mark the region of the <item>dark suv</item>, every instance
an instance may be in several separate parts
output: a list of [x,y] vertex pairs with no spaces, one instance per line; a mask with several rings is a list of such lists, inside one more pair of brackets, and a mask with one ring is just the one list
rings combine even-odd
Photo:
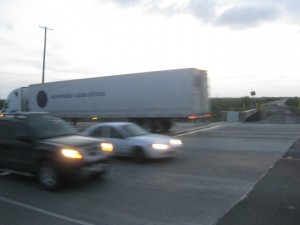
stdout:
[[0,171],[6,171],[26,175],[36,175],[42,187],[48,190],[55,190],[60,187],[64,178],[70,177],[76,174],[87,174],[96,177],[105,173],[109,168],[111,155],[113,148],[111,143],[95,139],[76,135],[77,131],[66,122],[60,119],[53,117],[47,113],[19,113],[15,114],[5,115],[0,118]]

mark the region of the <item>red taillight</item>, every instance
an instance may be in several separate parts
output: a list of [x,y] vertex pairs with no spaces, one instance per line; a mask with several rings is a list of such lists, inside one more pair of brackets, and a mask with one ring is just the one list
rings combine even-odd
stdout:
[[193,120],[194,119],[198,119],[200,117],[196,115],[191,115],[193,116],[189,116],[188,119]]
[[200,116],[196,115],[191,115],[187,118],[190,120],[193,120],[203,118],[211,118],[212,116],[213,115],[208,113]]

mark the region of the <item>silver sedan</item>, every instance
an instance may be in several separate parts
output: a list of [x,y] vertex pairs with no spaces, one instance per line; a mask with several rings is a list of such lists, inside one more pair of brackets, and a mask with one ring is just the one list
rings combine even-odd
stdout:
[[126,122],[111,122],[107,123],[100,123],[93,125],[89,127],[80,134],[87,136],[102,138],[104,138],[108,141],[112,142],[114,146],[114,154],[118,156],[127,156],[132,157],[135,161],[140,162],[144,161],[148,158],[164,158],[173,156],[178,150],[178,148],[182,146],[181,140],[170,137],[165,135],[155,134],[150,133],[138,125],[134,123]]

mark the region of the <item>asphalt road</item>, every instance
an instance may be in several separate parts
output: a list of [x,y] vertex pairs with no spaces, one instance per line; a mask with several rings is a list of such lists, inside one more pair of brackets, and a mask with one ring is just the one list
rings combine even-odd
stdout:
[[[61,192],[53,193],[41,190],[33,179],[9,174],[0,174],[0,225],[71,224],[129,225],[212,225],[220,222],[232,212],[254,191],[263,178],[267,177],[271,169],[287,152],[292,144],[299,138],[300,130],[299,125],[253,124],[238,124],[218,123],[204,126],[199,128],[191,125],[179,124],[174,130],[183,140],[184,146],[180,154],[175,158],[168,160],[158,160],[143,164],[135,164],[129,160],[119,159],[114,160],[112,171],[106,178],[97,180],[82,179],[70,183]],[[244,224],[252,225],[251,220]],[[276,204],[275,199],[271,204]]]
[[262,225],[300,225],[300,178],[299,174],[300,168],[300,139],[298,139],[291,147],[287,153],[282,156],[268,172],[265,176],[261,178],[245,198],[237,204],[219,221],[217,225]]

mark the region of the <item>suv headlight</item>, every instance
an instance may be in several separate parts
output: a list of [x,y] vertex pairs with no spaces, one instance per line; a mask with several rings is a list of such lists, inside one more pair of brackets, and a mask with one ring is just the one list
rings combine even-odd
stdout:
[[68,158],[81,159],[82,159],[83,156],[82,155],[79,151],[71,149],[62,149],[61,151],[63,155],[64,156]]

